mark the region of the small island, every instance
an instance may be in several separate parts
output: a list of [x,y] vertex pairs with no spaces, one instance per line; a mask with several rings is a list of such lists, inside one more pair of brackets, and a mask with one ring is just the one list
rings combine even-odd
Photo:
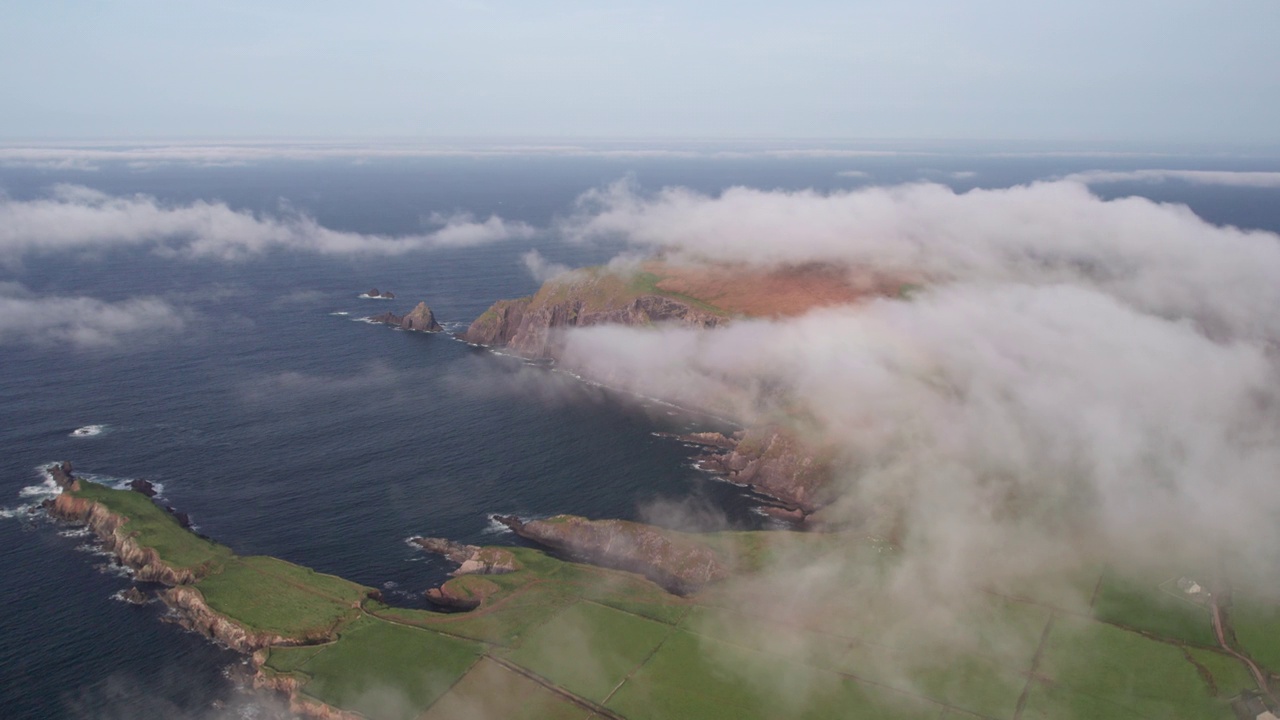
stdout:
[[388,300],[397,298],[393,292],[387,291],[380,291],[375,287],[366,292],[359,295],[358,297],[362,299],[384,299]]
[[424,302],[420,302],[414,309],[404,316],[397,315],[391,312],[385,313],[367,318],[372,322],[386,324],[406,330],[425,332],[440,332],[444,329],[438,322],[429,306]]

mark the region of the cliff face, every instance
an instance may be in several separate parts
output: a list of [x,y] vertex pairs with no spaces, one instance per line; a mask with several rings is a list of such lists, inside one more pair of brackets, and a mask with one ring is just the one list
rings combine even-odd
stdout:
[[506,346],[519,330],[525,311],[533,298],[521,298],[512,300],[499,300],[474,321],[460,337],[467,342],[490,346]]
[[197,572],[184,568],[174,568],[163,561],[153,548],[140,547],[130,534],[121,528],[128,519],[113,513],[100,503],[63,493],[55,498],[49,508],[50,514],[61,519],[86,525],[101,540],[103,547],[117,556],[121,562],[133,569],[137,579],[172,586],[194,583],[200,576]]
[[604,272],[572,275],[568,278],[550,281],[532,298],[499,301],[473,322],[461,338],[469,342],[493,346],[504,346],[521,355],[532,358],[555,358],[560,351],[558,331],[570,328],[610,324],[645,326],[660,323],[673,323],[699,327],[714,327],[727,321],[725,316],[680,300],[652,292],[630,280]]
[[734,481],[748,486],[760,493],[776,499],[792,510],[800,512],[799,516],[792,515],[787,519],[801,519],[822,504],[821,492],[831,478],[831,466],[819,457],[813,448],[807,447],[787,431],[774,427],[748,429],[732,448],[720,453],[709,453],[701,457],[699,463],[706,469],[723,473]]
[[421,302],[409,313],[403,316],[399,316],[389,312],[371,317],[370,320],[402,328],[402,329],[426,332],[439,332],[443,329],[436,320],[432,311],[425,302]]
[[298,642],[274,634],[250,632],[208,606],[198,589],[188,586],[176,586],[161,594],[162,600],[170,607],[177,611],[177,622],[184,627],[202,634],[237,651],[248,654],[270,645],[290,645]]
[[326,720],[367,720],[364,716],[357,713],[343,711],[304,697],[299,692],[301,684],[297,677],[290,675],[264,672],[260,667],[265,660],[261,654],[255,654],[253,658],[254,664],[260,669],[255,674],[253,680],[253,688],[273,691],[287,697],[289,701],[289,710],[294,716]]
[[707,584],[728,577],[729,568],[719,555],[709,547],[685,535],[642,524],[619,520],[590,520],[576,516],[561,515],[550,519],[524,522],[515,517],[496,517],[520,536],[582,562],[639,573],[676,594],[693,594]]

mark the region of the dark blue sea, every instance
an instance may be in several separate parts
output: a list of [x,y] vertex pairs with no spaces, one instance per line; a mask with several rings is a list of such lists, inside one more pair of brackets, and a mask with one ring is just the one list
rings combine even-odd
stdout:
[[[581,266],[608,260],[620,247],[568,245],[550,229],[531,239],[386,257],[339,257],[283,252],[233,262],[162,257],[146,249],[31,254],[0,270],[0,282],[21,284],[33,297],[84,296],[110,301],[150,294],[191,311],[184,332],[132,337],[127,345],[97,350],[17,341],[0,343],[0,552],[0,716],[12,718],[252,717],[231,678],[242,659],[164,621],[156,604],[136,608],[112,597],[130,584],[81,536],[24,509],[39,499],[40,465],[62,459],[109,483],[141,478],[160,484],[164,501],[190,514],[200,531],[244,554],[270,554],[382,589],[393,602],[416,606],[448,568],[410,548],[404,539],[422,533],[473,543],[514,543],[486,518],[496,512],[538,516],[561,512],[663,521],[672,502],[726,528],[762,526],[743,491],[691,468],[692,449],[653,433],[725,427],[721,421],[581,383],[571,377],[437,335],[410,333],[356,321],[385,310],[406,311],[424,299],[450,329],[460,329],[496,299],[530,294],[538,287],[519,257],[534,247],[550,260]],[[1058,157],[952,153],[943,156],[646,158],[588,157],[418,158],[367,162],[279,161],[232,167],[106,165],[93,171],[0,167],[0,191],[15,200],[42,197],[57,183],[73,183],[114,195],[145,193],[173,205],[208,199],[269,216],[286,202],[331,229],[390,234],[418,233],[432,213],[496,214],[546,230],[583,192],[630,175],[644,190],[679,184],[712,193],[730,186],[835,189],[863,184],[934,180],[960,188],[997,187],[1084,170],[1146,168],[1280,170],[1277,158],[1238,155]],[[1106,196],[1135,194],[1184,203],[1211,222],[1280,231],[1280,189],[1131,183],[1098,188]],[[374,286],[396,292],[393,301],[360,300],[357,295]],[[100,435],[72,437],[74,429],[102,425]],[[853,168],[867,177],[841,176]]]

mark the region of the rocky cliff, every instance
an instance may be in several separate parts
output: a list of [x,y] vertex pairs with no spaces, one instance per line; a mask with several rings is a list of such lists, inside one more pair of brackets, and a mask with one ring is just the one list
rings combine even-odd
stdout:
[[389,312],[370,317],[371,321],[382,323],[408,330],[427,332],[439,332],[443,330],[437,321],[432,311],[424,302],[420,302],[414,309],[404,316],[400,316]]
[[789,520],[802,520],[825,502],[823,491],[831,479],[831,465],[824,453],[803,443],[788,431],[778,427],[760,427],[747,430],[736,441],[721,435],[725,442],[709,440],[701,433],[704,447],[720,450],[706,452],[698,460],[700,467],[706,470],[722,473],[733,481],[750,487],[757,492],[779,501],[782,505],[774,515]]
[[[186,628],[202,634],[230,648],[247,654],[271,645],[294,645],[300,643],[296,640],[269,633],[253,633],[209,607],[198,589],[185,585],[169,588],[160,597],[168,606],[176,611],[176,622]],[[332,638],[316,638],[322,640]]]
[[690,299],[684,300],[650,291],[651,287],[635,280],[603,271],[579,271],[549,282],[532,298],[498,301],[478,318],[460,337],[468,342],[492,346],[503,346],[523,356],[533,358],[553,358],[558,356],[560,348],[559,332],[567,328],[611,324],[642,326],[669,323],[700,327],[714,327],[726,321],[727,317]]
[[201,577],[204,569],[175,568],[165,563],[154,549],[140,546],[129,532],[122,528],[129,519],[112,512],[102,504],[64,492],[56,497],[48,507],[50,514],[61,519],[86,525],[100,540],[104,548],[117,556],[122,563],[134,570],[136,579],[173,586],[193,583]]
[[497,520],[512,529],[517,535],[578,561],[641,574],[673,593],[686,595],[695,593],[707,584],[728,577],[730,570],[728,564],[710,547],[685,534],[623,520],[591,520],[576,516],[562,515],[545,520],[522,521],[515,516],[495,516]]

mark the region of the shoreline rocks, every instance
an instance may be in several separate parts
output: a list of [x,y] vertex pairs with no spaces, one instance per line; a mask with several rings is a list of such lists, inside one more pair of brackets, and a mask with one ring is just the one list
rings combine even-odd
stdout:
[[384,291],[380,292],[377,288],[373,288],[365,293],[363,297],[370,299],[395,299],[396,295],[392,292],[388,291]]
[[591,520],[578,516],[562,515],[544,520],[522,521],[519,517],[494,515],[494,519],[510,528],[516,535],[578,561],[641,574],[670,592],[680,595],[693,595],[708,584],[729,577],[730,567],[715,551],[688,535],[625,520]]
[[441,332],[443,328],[436,319],[433,312],[425,302],[420,302],[415,308],[406,315],[402,316],[389,312],[370,317],[370,321],[381,323],[407,330],[426,332]]

